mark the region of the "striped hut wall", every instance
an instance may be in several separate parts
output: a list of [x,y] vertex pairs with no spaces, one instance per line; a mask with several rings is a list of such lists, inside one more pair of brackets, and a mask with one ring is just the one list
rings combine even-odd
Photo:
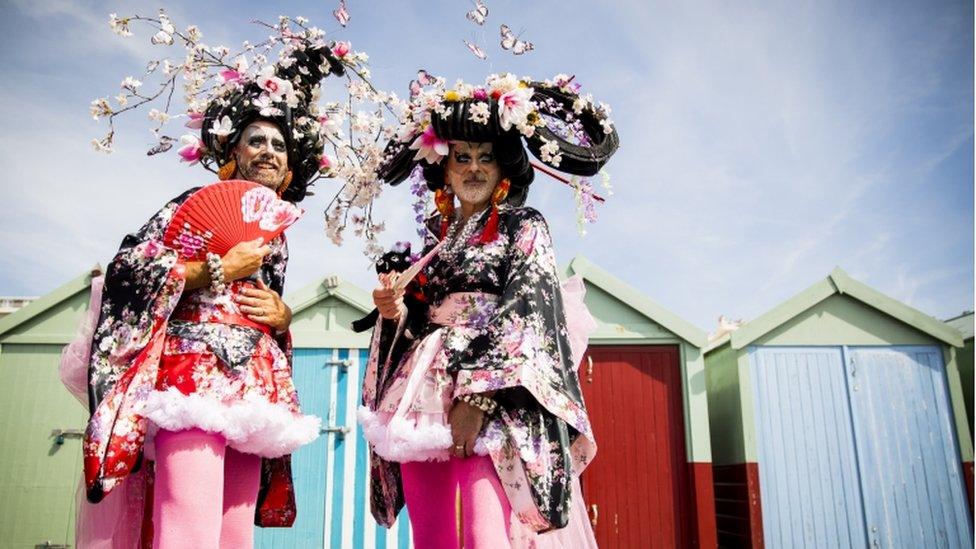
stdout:
[[[362,549],[407,549],[411,547],[409,523],[404,510],[393,528],[387,529],[375,523],[369,508],[368,447],[356,418],[356,412],[361,400],[361,389],[368,354],[366,349],[356,348],[333,349],[295,349],[295,379],[304,412],[322,417],[324,431],[319,439],[293,454],[293,469],[298,505],[298,519],[291,529],[258,529],[254,546],[263,549],[307,548]],[[349,428],[348,433],[328,432],[327,428]]]

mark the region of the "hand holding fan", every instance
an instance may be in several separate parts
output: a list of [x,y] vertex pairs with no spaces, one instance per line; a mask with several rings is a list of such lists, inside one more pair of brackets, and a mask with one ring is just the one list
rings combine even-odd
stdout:
[[193,261],[204,261],[207,253],[215,253],[222,256],[240,242],[262,238],[265,243],[270,242],[296,221],[304,214],[304,210],[289,202],[279,199],[274,191],[254,182],[239,180],[217,182],[202,188],[185,201],[177,210],[164,233],[164,245],[177,249],[182,258]]

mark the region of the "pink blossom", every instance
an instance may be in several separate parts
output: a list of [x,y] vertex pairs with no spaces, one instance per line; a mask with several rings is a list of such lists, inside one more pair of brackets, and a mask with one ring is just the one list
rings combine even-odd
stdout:
[[484,101],[488,100],[488,94],[486,90],[482,88],[477,88],[472,91],[472,96],[475,100]]
[[202,142],[195,136],[188,134],[181,137],[181,142],[185,145],[178,150],[179,157],[181,157],[182,161],[187,162],[191,165],[195,164],[200,161],[205,150]]
[[436,135],[432,126],[428,126],[413,142],[409,148],[417,151],[413,159],[416,160],[424,159],[430,164],[436,164],[440,162],[443,157],[447,155],[449,148],[448,141],[442,139]]
[[143,256],[147,258],[155,258],[159,251],[159,246],[156,240],[148,240],[143,250]]
[[534,92],[533,88],[523,88],[519,87],[512,90],[501,95],[498,100],[499,106],[499,123],[503,130],[509,130],[513,124],[517,125],[524,122],[533,109],[531,98]]
[[350,53],[351,49],[351,44],[346,41],[340,41],[336,42],[332,49],[334,55],[340,58],[344,57]]
[[238,82],[241,77],[240,73],[236,70],[230,69],[226,69],[219,72],[220,76],[223,78],[224,82]]
[[282,227],[288,227],[304,214],[304,210],[295,206],[289,202],[278,200],[265,210],[259,223],[260,228],[267,231],[275,231]]
[[331,167],[332,163],[328,156],[324,153],[319,160],[319,170],[324,171]]
[[197,112],[189,112],[187,113],[189,120],[185,123],[185,127],[193,129],[201,129],[203,125],[203,120],[204,114]]
[[267,66],[261,72],[257,79],[257,83],[260,88],[267,92],[270,98],[274,102],[279,102],[284,96],[293,94],[292,83],[282,79],[274,75],[274,66]]

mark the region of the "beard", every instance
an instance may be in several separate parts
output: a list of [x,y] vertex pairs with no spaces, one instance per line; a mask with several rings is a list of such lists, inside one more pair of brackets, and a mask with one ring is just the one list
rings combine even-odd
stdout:
[[275,165],[275,160],[264,157],[259,157],[253,159],[244,165],[240,165],[238,169],[242,178],[259,184],[273,190],[277,190],[284,180],[287,170],[287,166],[280,166],[274,170],[270,170],[258,165],[266,163]]

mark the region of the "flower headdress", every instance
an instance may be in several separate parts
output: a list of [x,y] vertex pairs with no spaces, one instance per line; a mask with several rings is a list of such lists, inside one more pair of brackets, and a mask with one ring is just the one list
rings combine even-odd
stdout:
[[[351,171],[360,174],[360,180],[369,179],[363,164],[376,164],[367,157],[380,154],[341,129],[347,120],[376,134],[382,123],[381,111],[397,103],[397,97],[380,92],[371,85],[366,53],[353,51],[348,42],[326,42],[324,30],[309,25],[305,18],[280,17],[277,24],[255,22],[272,31],[268,39],[255,45],[245,41],[239,51],[203,43],[201,31],[193,24],[180,31],[162,9],[156,17],[110,15],[109,26],[123,38],[134,35],[130,27],[137,23],[152,28],[151,43],[165,50],[164,56],[149,61],[142,79],[162,79],[152,92],[143,91],[150,87],[130,75],[122,81],[122,92],[112,101],[104,97],[91,102],[92,117],[108,119],[109,131],[104,138],[92,141],[96,149],[111,153],[115,136],[114,119],[121,114],[152,104],[148,113],[157,141],[146,154],[153,155],[171,150],[177,142],[182,144],[177,150],[182,160],[192,165],[199,164],[214,172],[227,162],[229,154],[245,126],[257,119],[271,120],[281,128],[287,142],[292,180],[282,197],[295,202],[305,197],[309,185],[320,177],[340,176]],[[320,80],[329,75],[345,77],[348,96],[333,102],[320,102]],[[178,139],[166,133],[167,125],[174,119],[185,119],[185,127],[199,130],[201,135],[186,134]],[[173,105],[178,79],[182,79],[182,108]],[[365,114],[353,108],[367,102],[373,103]]]
[[[497,155],[511,183],[509,202],[521,203],[533,178],[533,166],[576,188],[581,220],[593,220],[591,201],[597,198],[585,177],[597,174],[620,145],[606,104],[595,104],[591,95],[581,95],[579,85],[566,75],[557,75],[552,80],[538,81],[505,74],[488,76],[483,85],[475,86],[458,81],[449,89],[442,78],[427,78],[426,85],[411,85],[412,97],[403,112],[394,136],[388,143],[379,177],[394,186],[407,178],[420,165],[424,170],[428,188],[438,190],[444,183],[437,169],[447,152],[448,140],[483,141],[491,141],[506,153],[507,161]],[[525,152],[526,148],[542,165],[531,163]],[[554,173],[554,169],[574,176],[567,179]]]

